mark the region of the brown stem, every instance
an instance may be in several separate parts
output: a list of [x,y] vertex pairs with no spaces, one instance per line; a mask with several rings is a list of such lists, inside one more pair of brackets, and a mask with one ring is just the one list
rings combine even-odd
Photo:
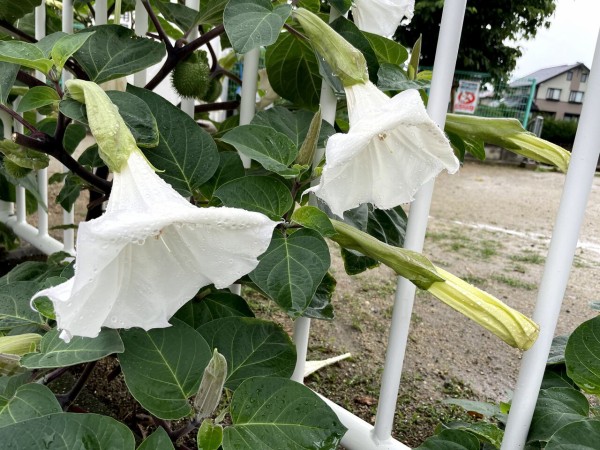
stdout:
[[[107,195],[99,192],[90,191],[90,196],[88,206],[88,210],[86,216],[86,221],[88,221],[99,217],[103,214],[102,203],[107,199]],[[96,169],[95,176],[104,180],[108,177],[109,171],[107,166],[101,166]]]
[[62,144],[57,142],[49,136],[45,135],[40,139],[24,135],[20,133],[13,133],[12,140],[16,143],[52,156],[85,181],[107,194],[109,194],[113,184],[99,177],[88,171],[63,149]]
[[58,378],[71,369],[71,367],[62,367],[57,369],[56,369],[48,373],[36,381],[36,383],[46,385]]
[[2,28],[15,37],[27,42],[34,43],[38,41],[32,36],[20,30],[5,20],[0,20],[0,28]]
[[175,442],[182,437],[185,436],[194,430],[200,425],[201,421],[194,418],[189,422],[185,425],[180,428],[169,433],[169,436],[173,442]]
[[167,53],[170,54],[173,52],[173,46],[170,41],[169,38],[153,10],[148,0],[142,0],[142,4],[146,10],[156,29],[161,39],[164,43],[166,47]]
[[289,32],[304,40],[308,40],[308,38],[303,34],[291,26],[287,24],[284,24],[284,28]]
[[57,399],[64,410],[68,408],[76,399],[85,385],[91,374],[96,365],[97,361],[94,361],[87,363],[82,373],[76,382],[73,386],[70,391],[65,394],[57,395]]
[[194,106],[194,112],[197,113],[213,111],[224,110],[233,110],[238,108],[240,103],[239,101],[226,101],[228,102],[223,102],[204,104]]
[[38,130],[21,116],[10,108],[0,104],[0,109],[6,112],[10,115],[17,121],[23,125],[26,128],[33,134],[37,134]]
[[213,76],[223,75],[229,78],[234,81],[241,86],[242,84],[242,80],[236,75],[220,66],[213,72]]
[[17,74],[17,80],[25,84],[29,87],[44,86],[46,86],[46,84],[40,80],[33,76],[21,70],[19,70]]
[[159,72],[146,84],[145,89],[152,90],[161,82],[165,79],[178,62],[184,59],[196,50],[224,32],[224,25],[219,25],[203,35],[186,45],[180,48],[175,47],[172,53],[168,55],[166,60]]

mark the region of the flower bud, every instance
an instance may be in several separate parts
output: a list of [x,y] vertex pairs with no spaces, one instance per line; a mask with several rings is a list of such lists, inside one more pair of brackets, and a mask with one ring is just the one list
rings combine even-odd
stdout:
[[303,8],[298,8],[293,14],[295,19],[301,24],[305,34],[309,37],[311,45],[329,65],[337,77],[339,77],[345,87],[365,83],[369,80],[366,61],[362,53],[348,42],[315,14]]

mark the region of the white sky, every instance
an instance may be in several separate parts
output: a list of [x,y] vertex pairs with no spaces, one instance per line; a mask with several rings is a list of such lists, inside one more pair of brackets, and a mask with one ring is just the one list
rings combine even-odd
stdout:
[[554,14],[551,18],[552,25],[549,29],[541,28],[534,39],[529,41],[519,41],[518,45],[522,47],[523,56],[517,62],[517,66],[511,78],[521,77],[542,68],[565,64],[572,64],[576,62],[582,62],[591,67],[596,42],[600,25],[600,0],[557,0],[557,6]]

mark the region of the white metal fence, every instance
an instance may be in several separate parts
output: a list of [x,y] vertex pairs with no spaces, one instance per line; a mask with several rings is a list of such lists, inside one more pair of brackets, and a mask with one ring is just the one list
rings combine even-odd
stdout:
[[[534,320],[540,324],[541,332],[538,341],[524,356],[501,450],[518,450],[523,448],[531,420],[568,279],[600,149],[600,128],[596,125],[600,114],[600,36],[589,81],[589,90],[583,109],[543,277],[539,288]],[[348,430],[342,442],[345,447],[354,450],[409,449],[404,445],[391,437],[392,429],[415,292],[415,285],[399,277],[392,318],[375,426],[371,425],[339,406],[326,399]],[[443,128],[467,0],[445,0],[427,113]],[[47,254],[63,250],[74,254],[74,233],[72,229],[66,229],[61,243],[48,234],[48,213],[41,204],[37,212],[37,227],[27,223],[25,189],[19,185],[16,189],[16,203],[0,202],[0,220],[12,228],[18,236]],[[415,201],[411,206],[405,241],[405,248],[422,251],[434,185],[432,180],[420,190]],[[249,124],[254,114],[259,50],[255,49],[245,55],[244,60],[242,99],[240,109],[240,124]],[[302,383],[310,329],[310,319],[300,318],[295,322],[294,335],[298,356],[296,371],[292,378]],[[333,123],[337,99],[324,83],[321,92],[321,107],[323,119]],[[136,34],[145,35],[147,28],[147,14],[139,0],[136,7]],[[73,28],[72,0],[63,0],[63,31],[70,33]],[[43,203],[48,204],[48,175],[45,169],[38,172],[38,190]],[[45,1],[36,11],[36,39],[44,36]],[[20,126],[7,113],[2,113],[5,137],[9,137],[13,131],[21,132]],[[97,0],[95,6],[97,24],[106,24],[107,0]],[[147,77],[146,70],[134,75],[134,85],[144,86]],[[183,100],[182,109],[192,115],[194,102]],[[73,213],[64,211],[63,224],[73,224]],[[186,0],[187,6],[198,10],[200,0]]]

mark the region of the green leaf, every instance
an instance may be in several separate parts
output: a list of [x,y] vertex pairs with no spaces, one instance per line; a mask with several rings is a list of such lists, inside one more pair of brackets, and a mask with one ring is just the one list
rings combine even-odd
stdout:
[[486,118],[456,114],[446,114],[445,131],[454,133],[464,138],[480,141],[505,148],[512,152],[543,163],[553,165],[566,173],[570,159],[570,153],[558,146],[542,139],[526,131],[518,120],[514,119],[494,118]]
[[167,2],[159,0],[152,2],[164,17],[168,21],[176,24],[184,32],[192,28],[196,23],[195,19],[198,13],[197,11],[182,4]]
[[[9,174],[6,170],[3,165],[0,165],[0,174],[9,182],[14,185],[21,185],[27,190],[26,194],[27,196],[26,201],[27,213],[30,214],[37,208],[37,205],[41,206],[47,212],[47,207],[38,189],[37,176],[34,172],[30,173],[24,177],[18,178],[18,179]],[[33,209],[30,210],[30,205]]]
[[566,370],[566,366],[562,364],[553,365],[547,366],[543,376],[542,383],[540,389],[547,389],[555,387],[559,387],[572,388],[578,389],[573,381],[568,376]]
[[173,420],[190,415],[193,411],[187,399],[196,393],[204,370],[212,354],[208,345],[199,333],[188,325],[176,319],[172,319],[173,327],[146,331],[136,328],[120,332],[126,351],[118,356],[127,386],[136,400],[151,413],[162,419]]
[[50,161],[48,155],[19,145],[9,140],[2,140],[0,143],[0,152],[4,154],[6,160],[8,160],[21,167],[29,169],[38,170],[48,167]]
[[28,281],[41,282],[46,279],[49,266],[47,263],[35,261],[27,261],[17,266],[4,276],[0,278],[0,292],[4,291],[4,286],[18,282]]
[[449,398],[443,400],[443,403],[460,406],[468,412],[474,412],[482,415],[488,418],[492,418],[497,419],[501,422],[506,423],[507,415],[503,413],[500,407],[496,404],[492,403],[462,399]]
[[4,399],[0,396],[0,428],[19,422],[34,418],[62,412],[62,409],[54,394],[50,389],[43,385],[34,383],[24,385],[19,387],[12,397]]
[[[115,91],[107,91],[106,93],[110,99],[118,108],[120,114],[140,147],[156,147],[159,142],[159,136],[158,127],[155,119],[147,104],[137,96],[127,92]],[[60,102],[59,108],[62,113],[72,119],[87,125],[88,123],[86,109],[85,105],[72,99],[66,99]]]
[[[396,247],[402,247],[407,225],[407,217],[401,205],[390,210],[378,210],[373,208],[372,205],[365,204],[345,213],[345,222],[348,223],[374,237],[380,241]],[[370,257],[365,256],[354,250],[342,248],[341,252],[343,259],[346,272],[350,275],[354,275],[379,265],[379,261]]]
[[288,378],[292,375],[296,362],[296,354],[295,347],[286,332],[278,325],[272,322],[249,317],[229,317],[212,321],[198,328],[199,333],[206,339],[211,349],[217,349],[227,360],[228,375],[225,386],[230,389],[235,390],[245,380],[252,377],[281,377]]
[[0,290],[0,329],[10,329],[20,325],[37,324],[42,324],[45,322],[36,311],[32,310],[29,304],[31,298],[39,289],[39,284],[27,281],[17,281],[4,286]]
[[321,450],[332,450],[336,448],[346,430],[332,410],[313,392],[303,385],[284,378],[254,378],[246,381],[235,391],[231,405],[231,416],[233,425],[224,429],[223,450],[251,450],[271,448],[281,448],[281,443],[285,442],[288,449],[295,450],[317,448]]
[[527,442],[544,441],[548,441],[555,431],[567,424],[588,417],[589,411],[589,404],[585,396],[576,390],[571,388],[552,388],[540,391],[535,408],[528,435]]
[[0,397],[2,397],[6,400],[14,395],[19,387],[26,384],[30,382],[31,376],[30,372],[12,376],[0,376]]
[[204,24],[217,25],[222,23],[223,19],[223,12],[229,0],[200,0],[200,11],[196,18],[196,22],[199,24]]
[[216,424],[218,425],[213,424],[210,420],[204,420],[201,425],[198,432],[197,440],[198,446],[198,450],[218,450],[222,444],[223,438],[223,426]]
[[67,211],[71,211],[73,206],[79,197],[82,190],[84,186],[82,180],[77,176],[71,173],[68,173],[65,179],[64,184],[56,198],[57,203],[58,203]]
[[65,343],[59,336],[60,332],[56,329],[49,332],[42,338],[39,353],[31,353],[22,357],[21,364],[25,367],[30,369],[53,368],[70,366],[86,362],[95,361],[114,353],[120,353],[124,351],[123,343],[117,331],[113,329],[104,328],[100,333],[98,337],[94,338],[79,337],[77,336],[73,337],[69,343]]
[[[307,137],[314,114],[312,112],[305,110],[290,111],[289,109],[280,106],[276,106],[266,110],[258,112],[252,120],[251,124],[264,126],[273,128],[277,132],[284,134],[293,142],[295,147],[299,149]],[[324,147],[327,139],[335,133],[333,126],[327,122],[322,120],[321,123],[321,129],[319,135],[318,146]]]
[[147,104],[156,121],[160,138],[158,145],[153,148],[143,150],[144,154],[153,166],[164,171],[157,173],[183,196],[191,196],[198,192],[201,185],[210,179],[217,169],[219,162],[219,155],[215,143],[210,135],[199,127],[193,119],[159,95],[144,89],[128,86],[128,91],[140,98]]
[[14,40],[10,41],[0,41],[0,61],[12,63],[38,70],[46,75],[52,67],[53,63],[50,59],[46,58],[42,50],[41,50],[34,44],[19,41]]
[[328,3],[335,8],[336,8],[339,13],[344,14],[349,10],[352,5],[352,0],[328,0]]
[[290,139],[285,135],[276,131],[270,127],[254,125],[244,125],[236,128],[226,133],[220,140],[233,146],[241,153],[258,162],[266,169],[276,173],[284,177],[296,177],[299,173],[299,169],[287,167],[294,162],[299,150]]
[[153,40],[135,36],[134,31],[118,25],[101,25],[86,29],[94,32],[73,56],[89,76],[91,81],[99,83],[129,75],[159,63],[165,55],[165,45]]
[[63,36],[56,42],[52,48],[50,55],[55,64],[59,69],[63,68],[69,58],[84,45],[84,43],[95,33],[85,31],[79,33]]
[[21,0],[17,1],[11,0],[0,0],[0,19],[4,20],[12,24],[17,20],[34,11],[36,7],[41,5],[42,0]]
[[429,88],[430,82],[425,80],[411,79],[401,67],[386,63],[382,63],[379,68],[377,75],[378,78],[377,85],[381,90],[388,91],[403,91],[409,89],[422,89]]
[[408,66],[408,71],[407,69],[409,79],[413,80],[416,79],[421,55],[422,39],[422,35],[419,35],[419,37],[413,46],[412,49]]
[[491,444],[494,448],[499,449],[501,445],[504,435],[504,431],[502,430],[495,424],[484,422],[464,423],[466,422],[454,422],[447,425],[445,425],[451,429],[460,430],[470,433],[479,439],[479,441]]
[[310,229],[317,231],[324,237],[330,237],[336,234],[336,232],[328,216],[322,211],[316,207],[312,206],[304,206],[295,210],[291,217],[291,221]]
[[455,150],[455,152],[461,161],[464,161],[465,152],[469,152],[473,156],[483,162],[486,158],[485,146],[483,141],[470,138],[463,135],[462,136],[446,130],[447,137],[449,138],[451,144]]
[[565,349],[570,335],[564,335],[562,336],[557,336],[553,339],[548,358],[547,365],[561,364],[565,364]]
[[286,237],[276,230],[267,251],[259,257],[259,263],[255,270],[250,273],[250,277],[257,286],[278,304],[293,318],[300,317],[309,306],[318,287],[330,266],[330,258],[328,246],[319,233],[309,229],[301,229]]
[[135,450],[135,440],[131,431],[123,424],[112,418],[96,414],[62,413],[58,413],[28,420],[0,428],[0,441],[5,449],[50,450],[92,449],[97,450]]
[[565,353],[566,364],[568,376],[587,393],[600,394],[600,315],[594,318],[585,322],[576,328],[569,338],[566,346]]
[[358,28],[354,23],[342,16],[330,24],[332,28],[354,47],[361,51],[365,58],[367,64],[370,80],[375,83],[377,80],[377,75],[379,68],[379,63],[375,52],[366,36]]
[[7,100],[11,89],[14,84],[20,67],[18,64],[14,64],[5,62],[0,62],[0,104],[6,105]]
[[230,0],[224,10],[223,19],[226,33],[235,51],[239,53],[245,53],[257,47],[271,45],[276,41],[284,24],[291,12],[291,5],[283,4],[274,7],[269,0]]
[[223,185],[215,191],[215,196],[219,198],[225,206],[245,209],[262,213],[274,220],[280,220],[283,215],[293,207],[293,200],[290,192],[287,186],[280,181],[274,178],[266,176],[248,176],[233,180]]
[[235,179],[243,177],[245,174],[245,170],[242,162],[237,152],[219,152],[219,164],[217,169],[211,178],[200,187],[200,193],[206,198],[210,200],[213,198],[216,190],[224,184]]
[[232,293],[224,292],[213,292],[200,299],[195,298],[184,305],[175,315],[176,318],[197,329],[202,325],[217,319],[234,316],[249,317],[254,317],[253,313],[243,298]]
[[600,441],[600,421],[596,419],[587,419],[566,425],[556,431],[546,445],[545,450],[596,450]]
[[466,431],[456,430],[443,430],[440,434],[430,437],[418,447],[414,450],[479,450],[480,446],[479,441],[476,437]]
[[334,277],[329,273],[327,273],[319,285],[316,292],[308,307],[304,312],[303,316],[306,317],[323,320],[330,320],[334,319],[334,312],[331,300],[337,283]]
[[380,64],[386,63],[398,66],[402,66],[408,57],[408,52],[405,47],[392,40],[376,34],[362,31],[363,34],[370,44]]
[[100,167],[105,165],[100,156],[99,156],[97,144],[95,144],[85,149],[78,159],[79,163],[90,168],[95,168]]
[[157,427],[155,431],[143,441],[141,445],[136,450],[174,450],[173,444],[168,434],[163,427]]
[[299,107],[314,110],[318,109],[322,81],[319,71],[319,62],[309,42],[289,33],[282,33],[274,44],[268,47],[265,55],[266,67],[270,84],[276,93]]
[[36,43],[35,44],[44,54],[45,58],[50,58],[52,49],[57,42],[63,37],[68,35],[67,33],[60,31],[55,32],[45,36]]

